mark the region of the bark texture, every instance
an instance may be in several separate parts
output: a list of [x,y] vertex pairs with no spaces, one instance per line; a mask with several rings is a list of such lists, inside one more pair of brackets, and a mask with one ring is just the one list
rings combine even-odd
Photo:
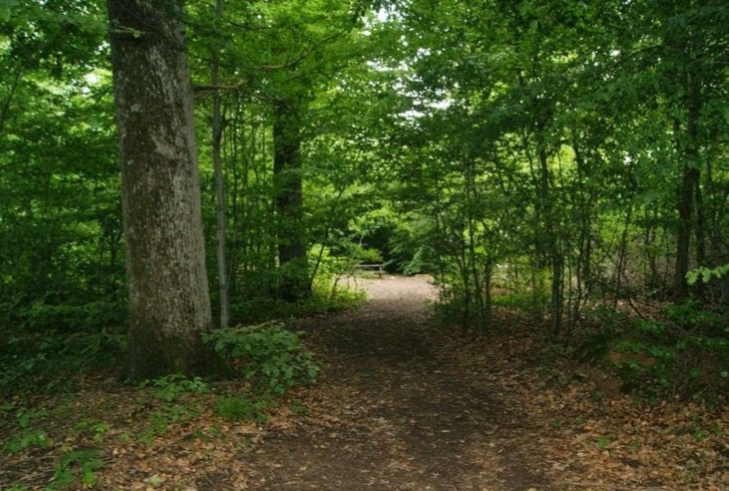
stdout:
[[[212,153],[215,181],[217,208],[217,245],[219,306],[219,329],[227,329],[229,325],[229,283],[227,263],[227,247],[226,243],[227,229],[227,203],[225,185],[225,178],[222,163],[222,146],[224,127],[221,105],[222,99],[219,89],[213,95],[212,134]],[[216,86],[219,82],[219,62],[216,52],[211,52],[210,73],[211,85]],[[223,0],[216,0],[215,16],[216,22],[222,18],[223,10]]]
[[303,220],[303,202],[301,156],[301,123],[302,101],[278,101],[275,106],[274,123],[274,150],[275,202],[278,219],[278,255],[281,278],[278,290],[280,298],[287,301],[296,301],[310,296],[311,292],[308,273],[307,250]]
[[202,343],[200,334],[211,327],[211,313],[205,260],[199,183],[192,109],[192,90],[185,48],[182,0],[108,0],[111,34],[112,60],[122,176],[123,212],[130,313],[130,355],[127,376],[134,381],[172,373],[197,374],[206,372],[212,361]]
[[[678,120],[674,125],[677,139],[677,153],[683,160],[681,180],[679,184],[678,211],[679,218],[677,240],[677,247],[674,280],[674,301],[678,303],[686,301],[691,293],[686,277],[692,266],[702,265],[704,258],[703,240],[704,232],[699,226],[703,223],[697,220],[696,198],[700,195],[700,148],[698,128],[698,123],[701,107],[699,82],[689,73],[686,77],[687,95],[687,115],[685,136],[681,131],[681,124]],[[692,256],[691,239],[695,231],[697,239],[696,264],[691,263]]]

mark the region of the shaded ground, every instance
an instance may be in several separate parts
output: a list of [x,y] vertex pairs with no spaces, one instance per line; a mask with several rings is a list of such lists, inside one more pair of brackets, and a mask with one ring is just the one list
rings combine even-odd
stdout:
[[491,331],[485,335],[461,333],[457,328],[432,324],[425,302],[435,294],[425,277],[391,277],[362,283],[372,299],[360,310],[304,321],[312,348],[327,361],[325,378],[305,399],[311,410],[307,420],[271,433],[262,445],[243,456],[250,465],[248,489],[395,490],[571,491],[589,489],[636,491],[729,490],[729,419],[727,411],[694,405],[647,404],[634,401],[616,391],[618,384],[609,373],[592,366],[575,366],[559,356],[560,347],[546,344],[540,323],[513,312],[499,311]]
[[325,319],[310,319],[304,324],[316,349],[328,362],[322,384],[338,386],[325,400],[312,403],[312,425],[301,425],[295,430],[273,435],[247,459],[260,471],[250,483],[251,489],[396,490],[487,490],[548,489],[548,484],[539,469],[527,464],[536,458],[527,449],[512,446],[515,431],[528,438],[530,419],[519,408],[509,407],[485,384],[478,384],[438,357],[424,332],[427,322],[425,301],[434,293],[424,277],[389,277],[363,283],[371,299],[360,311],[344,313]]
[[[187,391],[165,401],[152,388],[121,387],[110,375],[78,380],[83,390],[70,395],[24,397],[0,403],[0,490],[78,489],[172,491],[296,490],[573,491],[591,489],[638,491],[729,490],[729,414],[725,408],[708,408],[698,405],[636,402],[618,393],[609,373],[592,366],[577,366],[560,355],[561,346],[549,346],[539,322],[510,311],[499,311],[489,333],[462,333],[456,328],[437,325],[429,319],[426,302],[434,293],[425,277],[388,277],[377,280],[359,280],[372,298],[359,310],[310,318],[300,322],[309,347],[324,361],[324,376],[314,387],[298,389],[271,411],[266,422],[234,422],[221,418],[217,406],[220,396],[239,395],[246,387],[238,383],[210,384],[204,392]],[[7,452],[9,441],[20,447]]]

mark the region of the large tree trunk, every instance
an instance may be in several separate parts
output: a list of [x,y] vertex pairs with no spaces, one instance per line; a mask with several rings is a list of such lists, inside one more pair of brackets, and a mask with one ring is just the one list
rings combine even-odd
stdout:
[[211,313],[205,262],[199,182],[193,121],[192,91],[184,41],[183,0],[108,0],[111,29],[112,64],[121,160],[123,211],[130,310],[130,353],[127,377],[133,381],[172,373],[201,374],[212,366],[212,358],[208,357],[200,335],[211,327]]
[[278,101],[275,106],[274,123],[274,156],[275,202],[278,219],[278,256],[281,275],[279,286],[279,297],[287,301],[294,301],[308,297],[312,293],[308,275],[307,252],[303,222],[303,202],[301,157],[300,153],[301,141],[301,121],[302,101]]

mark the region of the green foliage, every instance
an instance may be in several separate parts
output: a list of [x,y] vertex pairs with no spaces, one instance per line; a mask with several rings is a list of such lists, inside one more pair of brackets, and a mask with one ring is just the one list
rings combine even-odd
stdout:
[[105,462],[101,458],[101,451],[94,449],[84,449],[71,451],[65,454],[60,460],[56,466],[53,478],[53,483],[49,489],[60,489],[78,482],[84,487],[91,487],[95,485],[98,479],[97,472],[105,466]]
[[140,387],[152,387],[155,389],[153,393],[154,397],[169,403],[177,400],[181,397],[190,394],[203,394],[209,391],[207,384],[199,377],[188,378],[180,374],[173,374],[141,382]]
[[136,437],[138,442],[150,446],[154,444],[155,437],[163,435],[167,432],[169,425],[191,420],[200,414],[201,408],[199,401],[195,400],[195,396],[199,396],[210,392],[208,385],[199,377],[189,378],[179,374],[174,374],[144,381],[140,384],[140,388],[148,388],[152,390],[152,396],[162,404],[148,415],[148,424],[144,431]]
[[[7,75],[0,78],[0,96],[4,109],[0,123],[0,193],[4,196],[0,210],[0,263],[4,264],[0,277],[0,320],[14,326],[28,329],[63,330],[96,329],[112,317],[114,321],[123,317],[123,258],[121,243],[121,213],[118,194],[119,179],[114,144],[112,106],[107,75],[86,64],[104,52],[89,45],[82,47],[85,41],[79,30],[72,36],[49,18],[66,8],[59,5],[40,22],[28,19],[4,40],[0,55],[0,65]],[[83,15],[88,19],[100,11],[88,5]],[[50,77],[46,63],[56,66],[51,70],[60,72]],[[27,51],[17,62],[18,50]],[[86,78],[93,73],[95,83]],[[12,78],[16,73],[18,77],[15,86]]]
[[613,438],[609,436],[601,436],[596,440],[596,444],[599,448],[604,449],[611,445],[613,442]]
[[545,292],[534,292],[532,293],[518,293],[494,295],[492,301],[494,306],[500,307],[513,310],[521,311],[531,315],[544,312],[547,309],[549,297]]
[[[134,435],[124,430],[117,438],[125,443],[134,440],[144,445],[153,446],[157,437],[166,434],[170,425],[187,422],[201,416],[203,403],[199,397],[210,392],[208,385],[200,377],[188,378],[178,374],[173,374],[155,379],[146,380],[138,385],[141,390],[141,402],[144,406],[153,408],[147,416],[147,424],[143,431]],[[106,441],[112,428],[107,422],[89,418],[80,421],[74,426],[75,430],[85,433],[98,443],[102,443]]]
[[46,332],[50,331],[75,333],[80,331],[87,332],[98,332],[113,326],[120,326],[125,324],[127,315],[125,307],[117,303],[103,302],[91,302],[78,305],[63,304],[57,305],[50,305],[36,301],[20,313],[20,322],[24,329],[36,332]]
[[707,283],[714,279],[720,279],[729,272],[729,263],[722,266],[714,268],[709,268],[703,267],[692,270],[687,275],[687,280],[690,285],[694,285],[698,283]]
[[303,316],[314,313],[323,313],[349,309],[361,303],[366,297],[364,292],[353,290],[342,285],[341,278],[337,276],[325,277],[323,270],[321,275],[316,278],[313,287],[313,294],[309,298],[293,303],[270,297],[263,296],[233,303],[231,306],[232,318],[250,323],[267,322],[276,319],[285,319]]
[[251,324],[302,316],[313,313],[321,313],[346,309],[355,306],[365,298],[363,292],[351,289],[341,278],[352,272],[356,263],[348,256],[337,256],[332,254],[330,248],[315,244],[309,254],[309,261],[312,267],[313,278],[311,295],[295,302],[286,301],[276,297],[267,285],[280,283],[279,270],[258,273],[246,278],[245,294],[238,296],[231,306],[231,318],[238,323]]
[[85,419],[74,425],[74,430],[84,432],[90,433],[94,442],[101,443],[105,441],[109,432],[111,431],[111,427],[108,423],[91,419]]
[[653,397],[670,397],[682,399],[701,398],[712,400],[722,396],[724,390],[729,389],[729,342],[722,324],[716,315],[703,309],[695,302],[688,302],[683,304],[667,306],[664,311],[665,319],[656,321],[636,320],[631,331],[613,344],[611,357],[618,374],[623,378],[623,388],[628,391],[635,391]]
[[579,348],[576,352],[577,358],[581,361],[591,363],[597,363],[607,358],[614,340],[620,337],[631,325],[631,321],[627,313],[605,306],[600,306],[595,308],[584,311],[584,324],[581,330],[581,339]]
[[[147,446],[154,445],[156,436],[161,436],[166,434],[170,425],[186,422],[198,417],[201,413],[201,406],[195,402],[173,403],[164,402],[160,408],[153,411],[147,416],[148,425],[135,439],[140,443]],[[124,436],[125,441],[130,437]]]
[[27,486],[15,483],[13,483],[4,491],[31,491],[31,489]]
[[254,397],[242,394],[220,398],[217,402],[217,414],[222,418],[233,421],[240,421],[260,423],[267,421],[268,417],[267,410],[275,406],[275,402],[270,399],[265,397],[258,399]]
[[336,276],[337,277],[320,278],[315,281],[314,288],[314,295],[301,304],[301,310],[297,313],[300,315],[305,315],[309,313],[322,313],[346,310],[356,307],[366,300],[366,293],[362,290],[345,283],[342,287],[342,277]]
[[204,340],[214,346],[215,350],[226,359],[237,374],[250,382],[255,392],[280,395],[296,386],[313,382],[319,376],[320,368],[315,364],[313,354],[304,348],[298,334],[286,329],[281,322],[269,322],[264,324],[214,331],[204,336]]
[[[314,266],[317,277],[322,279],[332,277],[342,276],[351,273],[357,260],[347,254],[333,254],[333,247],[329,247],[322,244],[314,244],[309,254],[309,260]],[[339,250],[348,250],[344,247],[341,247],[342,243],[349,245],[352,242],[338,240],[335,247]]]
[[439,301],[434,307],[437,315],[443,323],[460,325],[464,329],[477,329],[486,327],[490,319],[490,312],[485,308],[485,304],[481,301],[475,301],[471,296],[463,294],[463,290],[460,284],[454,282],[453,285],[441,290],[440,294]]
[[96,369],[103,369],[117,362],[126,350],[126,336],[103,331],[96,333],[59,333],[55,332],[39,333],[21,331],[7,335],[6,342],[0,345],[0,393],[35,392],[51,393],[75,389],[76,375]]
[[11,453],[18,453],[33,447],[39,447],[43,448],[52,445],[52,441],[44,430],[34,427],[34,420],[38,419],[46,414],[44,410],[18,409],[15,415],[15,420],[16,432],[7,439],[2,447],[3,451]]
[[359,247],[356,252],[354,257],[358,262],[365,263],[381,263],[383,259],[381,253],[377,249],[364,247]]
[[389,237],[388,244],[388,255],[397,268],[405,274],[411,274],[428,273],[433,274],[438,272],[437,254],[432,244],[433,238],[433,227],[429,220],[421,218],[411,219],[412,220],[398,222]]

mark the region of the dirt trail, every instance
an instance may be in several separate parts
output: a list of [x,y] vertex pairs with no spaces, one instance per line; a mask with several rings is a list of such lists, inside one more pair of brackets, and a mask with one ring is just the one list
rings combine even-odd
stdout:
[[510,405],[488,384],[488,378],[476,373],[467,373],[446,361],[425,331],[428,326],[426,303],[435,294],[426,277],[388,277],[378,280],[359,281],[371,298],[360,310],[305,321],[303,326],[314,349],[326,362],[325,376],[307,403],[310,417],[294,428],[284,428],[269,435],[261,446],[242,455],[253,469],[248,482],[248,489],[353,491],[360,490],[547,490],[550,485],[532,463],[540,459],[526,450],[533,435],[528,416]]
[[[81,479],[99,479],[94,489],[142,491],[241,491],[245,490],[418,491],[582,491],[589,489],[648,491],[729,490],[729,411],[692,404],[651,404],[607,391],[615,386],[612,372],[561,357],[561,346],[546,345],[540,320],[517,311],[497,309],[487,333],[469,333],[430,322],[425,302],[435,294],[425,278],[390,277],[361,282],[372,298],[358,310],[306,319],[298,326],[307,333],[306,342],[326,366],[322,379],[312,386],[292,390],[265,422],[235,421],[220,417],[221,396],[239,397],[248,386],[238,381],[210,383],[212,393],[183,393],[174,402],[160,397],[154,387],[142,389],[115,383],[115,373],[80,379],[80,392],[18,398],[18,407],[37,408],[37,417],[27,429],[13,413],[0,414],[0,447],[10,438],[34,439],[39,430],[44,444],[31,444],[22,451],[0,453],[0,489],[48,489],[61,470],[77,482],[69,490],[87,489]],[[104,467],[94,474],[82,462]]]

